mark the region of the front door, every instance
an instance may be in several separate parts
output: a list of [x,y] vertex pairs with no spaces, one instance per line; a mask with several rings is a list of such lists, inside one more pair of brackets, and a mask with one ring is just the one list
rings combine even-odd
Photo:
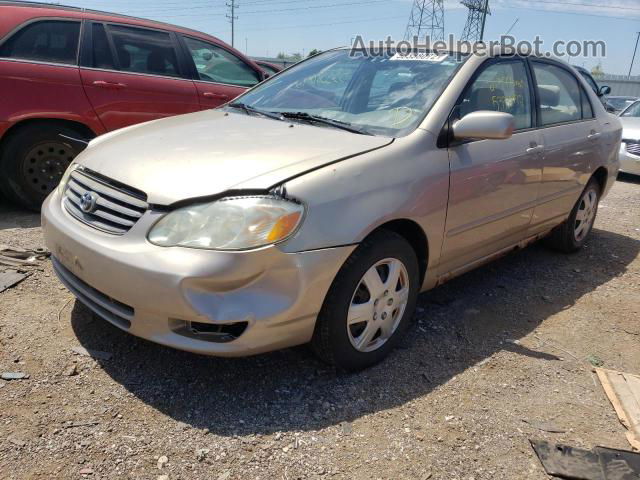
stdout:
[[190,37],[184,36],[183,40],[192,60],[195,73],[194,81],[198,92],[199,101],[202,108],[215,108],[233,99],[249,88],[260,82],[263,74],[257,71],[253,67],[231,52],[217,45]]
[[516,130],[511,138],[506,140],[488,140],[454,143],[449,147],[450,170],[450,192],[440,273],[444,274],[464,267],[517,241],[525,235],[534,209],[541,177],[540,159],[542,150],[538,131],[534,129],[532,91],[526,65],[522,59],[500,59],[495,61],[489,61],[470,84],[452,114],[453,121],[475,111],[499,111],[512,114],[516,119]]
[[200,109],[195,86],[189,78],[182,78],[176,47],[170,32],[118,25],[104,25],[100,23],[92,23],[90,33],[89,52],[83,52],[83,60],[80,72],[84,88],[88,97],[104,126],[109,131],[135,124],[164,117],[197,111]]

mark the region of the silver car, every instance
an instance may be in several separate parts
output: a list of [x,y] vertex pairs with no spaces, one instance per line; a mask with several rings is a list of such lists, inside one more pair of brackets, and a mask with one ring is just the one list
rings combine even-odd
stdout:
[[620,171],[628,174],[640,175],[640,100],[627,107],[620,115],[620,118],[623,128],[622,140],[620,152]]
[[620,120],[606,113],[594,92],[570,65],[542,58],[446,54],[400,54],[336,49],[308,59],[269,79],[222,108],[132,126],[95,139],[76,160],[43,207],[43,226],[57,275],[82,303],[113,325],[150,341],[193,352],[223,356],[242,356],[309,343],[321,358],[345,369],[361,369],[379,361],[393,349],[410,323],[418,294],[497,257],[546,236],[548,244],[567,253],[581,248],[591,231],[598,204],[616,179],[621,135]]

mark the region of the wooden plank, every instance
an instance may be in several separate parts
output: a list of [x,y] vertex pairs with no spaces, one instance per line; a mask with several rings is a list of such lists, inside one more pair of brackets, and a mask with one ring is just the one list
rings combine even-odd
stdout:
[[640,376],[604,369],[596,368],[596,373],[608,398],[613,406],[620,421],[628,430],[626,437],[634,449],[640,450]]

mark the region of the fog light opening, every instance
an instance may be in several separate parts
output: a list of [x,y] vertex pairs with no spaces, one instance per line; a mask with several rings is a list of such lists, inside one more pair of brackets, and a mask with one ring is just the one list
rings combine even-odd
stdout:
[[248,326],[248,322],[240,322],[228,324],[216,324],[185,321],[180,321],[180,327],[173,329],[179,334],[200,340],[218,343],[227,343],[236,339],[242,335]]

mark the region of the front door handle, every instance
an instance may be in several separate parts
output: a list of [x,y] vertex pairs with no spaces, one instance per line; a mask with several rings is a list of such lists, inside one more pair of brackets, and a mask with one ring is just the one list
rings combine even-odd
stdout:
[[110,82],[99,80],[97,81],[93,81],[92,84],[97,87],[108,89],[123,89],[127,87],[127,85],[123,83],[115,82]]
[[539,153],[543,151],[544,150],[544,146],[542,145],[532,145],[532,146],[526,149],[526,153],[529,154]]
[[204,92],[202,95],[207,98],[215,99],[219,99],[226,100],[230,98],[229,95],[225,94],[210,92]]
[[594,140],[598,139],[601,135],[601,133],[593,131],[586,137],[590,140]]

